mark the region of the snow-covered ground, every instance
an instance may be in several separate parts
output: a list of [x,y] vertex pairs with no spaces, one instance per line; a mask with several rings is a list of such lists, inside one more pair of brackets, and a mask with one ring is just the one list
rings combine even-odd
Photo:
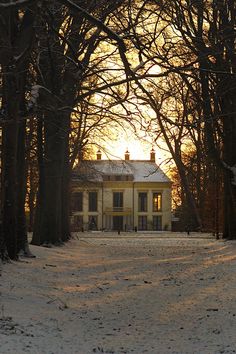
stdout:
[[63,247],[49,248],[30,246],[37,258],[33,259],[25,259],[1,266],[0,289],[0,353],[7,354],[78,354],[107,353],[188,354],[236,353],[236,242],[217,241],[205,234],[191,234],[189,238],[184,234],[141,234],[81,233]]

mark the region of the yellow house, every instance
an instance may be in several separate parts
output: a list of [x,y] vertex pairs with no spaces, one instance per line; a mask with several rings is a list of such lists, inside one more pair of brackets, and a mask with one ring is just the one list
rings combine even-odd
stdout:
[[126,151],[124,160],[102,160],[101,152],[97,151],[97,160],[84,160],[73,170],[72,181],[72,191],[71,222],[73,231],[94,230],[115,230],[119,231],[144,230],[150,231],[171,230],[171,181],[155,163],[155,153],[153,149],[150,154],[150,160],[130,160],[130,156],[128,151]]

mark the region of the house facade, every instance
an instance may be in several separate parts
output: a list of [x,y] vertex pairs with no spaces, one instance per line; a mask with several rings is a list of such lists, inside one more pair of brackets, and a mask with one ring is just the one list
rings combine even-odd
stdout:
[[97,160],[84,160],[73,170],[72,181],[71,226],[73,231],[102,230],[131,231],[152,231],[171,230],[171,181],[155,163],[155,152],[152,150],[150,154],[150,160],[130,160],[128,151],[126,151],[124,160],[102,160],[100,151],[97,152]]

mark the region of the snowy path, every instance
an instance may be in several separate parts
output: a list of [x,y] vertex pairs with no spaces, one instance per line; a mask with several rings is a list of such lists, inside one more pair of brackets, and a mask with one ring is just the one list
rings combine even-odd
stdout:
[[236,242],[224,242],[206,238],[166,237],[149,235],[127,236],[123,237],[80,234],[78,240],[74,240],[60,248],[31,247],[37,258],[6,265],[2,268],[0,291],[0,353],[7,354],[83,354],[102,353],[193,354],[236,353]]

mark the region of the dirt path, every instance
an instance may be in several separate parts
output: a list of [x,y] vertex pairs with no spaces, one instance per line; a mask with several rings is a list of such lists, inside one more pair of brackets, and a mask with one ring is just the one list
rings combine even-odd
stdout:
[[24,259],[20,262],[4,266],[2,271],[0,291],[1,310],[0,317],[0,353],[21,354],[54,354],[131,353],[166,354],[171,353],[188,354],[236,353],[236,243],[217,241],[204,237],[200,239],[181,237],[156,237],[152,235],[117,237],[81,234],[78,240],[71,241],[63,248],[49,248],[31,247],[37,258],[33,260]]

